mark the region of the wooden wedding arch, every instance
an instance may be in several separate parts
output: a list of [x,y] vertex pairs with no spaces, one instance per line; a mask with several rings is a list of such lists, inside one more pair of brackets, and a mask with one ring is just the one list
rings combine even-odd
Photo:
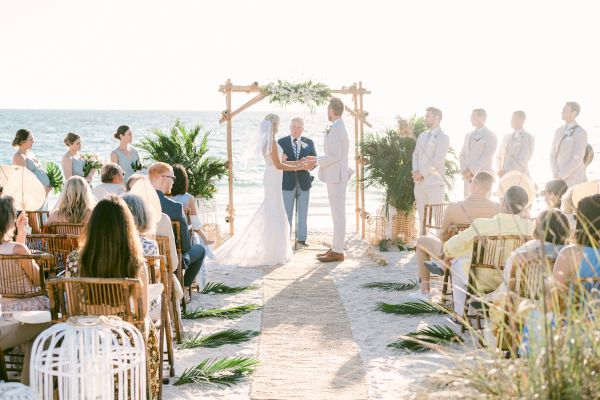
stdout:
[[[234,85],[229,78],[225,84],[219,86],[219,91],[226,96],[226,108],[222,113],[219,123],[227,122],[228,181],[229,193],[229,201],[226,212],[226,220],[229,224],[230,235],[234,235],[234,219],[235,213],[233,191],[233,118],[255,104],[266,98],[268,94],[255,82],[250,85]],[[331,90],[331,94],[352,95],[353,109],[345,104],[345,109],[354,119],[355,155],[356,172],[355,177],[355,202],[356,232],[361,231],[361,237],[365,238],[365,226],[366,216],[365,207],[364,184],[362,180],[364,173],[364,164],[361,157],[360,144],[364,136],[364,126],[373,127],[366,119],[368,113],[364,111],[364,95],[372,93],[363,87],[362,82],[357,82],[348,87],[345,86],[338,90]],[[232,111],[232,93],[257,93],[257,95],[236,109]]]

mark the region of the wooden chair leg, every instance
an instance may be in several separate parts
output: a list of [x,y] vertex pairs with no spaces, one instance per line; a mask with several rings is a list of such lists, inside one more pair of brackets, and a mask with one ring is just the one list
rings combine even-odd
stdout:
[[0,380],[6,381],[8,380],[8,376],[6,368],[5,357],[4,353],[1,348],[0,351]]
[[[174,290],[170,290],[171,297],[169,310],[171,314],[171,319],[173,323],[175,331],[175,338],[178,344],[180,344],[182,340],[181,337],[181,321],[180,316],[177,309],[178,305],[179,305],[176,298]],[[173,288],[173,277],[171,274],[170,281],[170,287]]]
[[[169,293],[163,293],[162,313],[161,311],[163,322],[162,320],[163,335],[166,336],[167,350],[167,359],[169,366],[169,373],[170,377],[173,377],[175,373],[174,364],[173,341],[171,323],[170,317],[168,309],[168,305],[167,301]],[[163,337],[161,340],[161,347],[162,345],[165,338]],[[161,354],[164,354],[164,350],[161,350]],[[161,364],[161,372],[162,370],[162,362]],[[161,379],[162,382],[162,376]]]

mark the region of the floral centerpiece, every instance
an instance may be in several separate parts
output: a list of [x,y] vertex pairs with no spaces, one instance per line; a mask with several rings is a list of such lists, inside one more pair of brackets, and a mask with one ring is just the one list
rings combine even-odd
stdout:
[[98,154],[88,153],[81,156],[84,161],[83,172],[85,177],[95,170],[99,170],[102,168],[103,164],[102,158]]
[[63,176],[59,167],[56,163],[52,162],[48,162],[46,165],[46,173],[49,179],[49,185],[53,190],[54,194],[59,193],[62,187],[63,183]]
[[268,97],[270,103],[276,103],[285,106],[295,103],[306,105],[312,111],[319,106],[325,105],[331,96],[331,89],[325,84],[310,81],[299,83],[292,83],[287,81],[279,80],[275,83],[270,83],[260,88]]

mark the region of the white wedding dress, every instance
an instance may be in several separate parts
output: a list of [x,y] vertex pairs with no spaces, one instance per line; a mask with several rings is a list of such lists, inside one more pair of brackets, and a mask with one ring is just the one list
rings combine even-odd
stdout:
[[[264,187],[264,200],[258,209],[244,228],[236,233],[215,251],[216,265],[231,265],[247,267],[269,266],[273,265],[284,264],[291,258],[292,250],[289,239],[290,233],[289,224],[283,201],[282,190],[282,184],[283,172],[274,166],[270,154],[263,154],[266,164],[263,181]],[[283,153],[282,148],[277,144],[280,160]]]

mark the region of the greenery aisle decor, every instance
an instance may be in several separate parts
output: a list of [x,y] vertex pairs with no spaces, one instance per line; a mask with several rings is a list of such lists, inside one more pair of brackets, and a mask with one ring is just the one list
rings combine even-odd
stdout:
[[196,125],[190,129],[185,127],[178,119],[168,132],[164,132],[156,128],[151,135],[142,139],[138,145],[146,154],[149,160],[164,162],[170,165],[179,164],[183,165],[187,171],[189,182],[188,192],[195,197],[212,198],[217,190],[215,185],[217,181],[227,174],[227,161],[208,155],[208,139],[211,132],[205,130],[202,125]]
[[387,347],[412,351],[417,352],[423,352],[431,350],[433,346],[448,343],[463,343],[462,338],[454,331],[450,327],[443,325],[433,325],[401,336],[401,340],[390,343]]
[[242,330],[229,329],[206,336],[201,336],[201,332],[194,336],[186,338],[179,347],[181,349],[190,349],[199,347],[214,348],[229,344],[238,344],[249,340],[261,334],[259,331],[249,330]]
[[377,289],[385,291],[403,291],[410,290],[416,287],[418,283],[414,280],[410,280],[409,282],[374,282],[363,285],[364,288],[368,288]]
[[61,191],[64,179],[60,167],[56,163],[52,162],[48,162],[46,165],[46,173],[49,179],[49,184],[52,189],[54,194],[58,194]]
[[252,311],[257,310],[261,308],[261,306],[254,304],[249,304],[227,308],[219,309],[201,309],[189,310],[182,313],[182,319],[220,318],[225,318],[229,319],[234,318],[238,318]]
[[441,314],[445,312],[440,306],[435,305],[435,304],[423,301],[412,302],[412,301],[402,303],[398,304],[390,304],[381,302],[377,303],[377,310],[383,312],[404,315],[438,314]]
[[203,294],[234,294],[239,293],[250,290],[254,290],[258,287],[254,285],[244,286],[232,287],[222,283],[208,282],[206,284],[201,292]]
[[327,85],[320,83],[310,81],[298,83],[293,83],[279,79],[276,83],[270,83],[260,88],[266,95],[270,103],[276,103],[284,107],[296,103],[306,105],[313,113],[317,106],[325,105],[331,97],[331,90]]
[[219,359],[211,358],[203,360],[195,367],[185,370],[174,384],[176,386],[192,383],[201,384],[209,384],[230,386],[235,384],[254,371],[259,362],[256,358],[238,358],[226,357]]

